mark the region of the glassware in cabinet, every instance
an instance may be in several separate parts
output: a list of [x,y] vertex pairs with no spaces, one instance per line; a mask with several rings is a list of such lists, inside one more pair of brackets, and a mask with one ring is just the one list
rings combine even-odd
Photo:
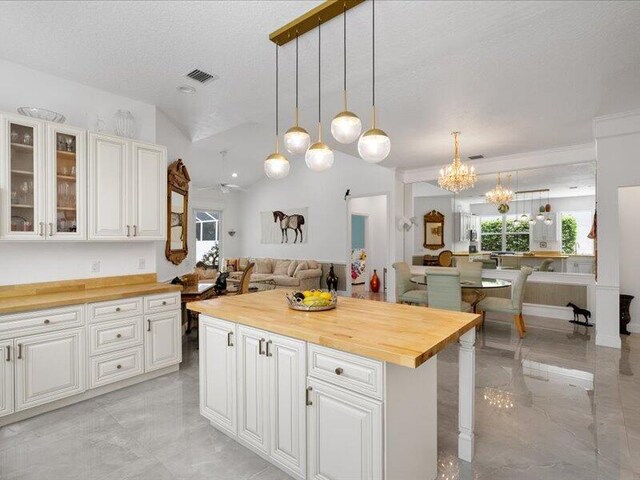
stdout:
[[16,123],[9,121],[7,125],[9,132],[10,143],[8,150],[8,155],[10,186],[10,232],[35,232],[37,219],[36,208],[36,202],[37,198],[36,189],[37,162],[34,141],[37,141],[36,130],[33,126]]

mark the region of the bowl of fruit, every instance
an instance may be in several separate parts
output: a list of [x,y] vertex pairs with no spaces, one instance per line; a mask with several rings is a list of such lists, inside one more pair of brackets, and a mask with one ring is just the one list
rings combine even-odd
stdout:
[[289,308],[301,311],[323,311],[335,308],[337,304],[337,296],[336,292],[331,292],[319,290],[308,290],[303,292],[295,292],[287,293],[286,296]]

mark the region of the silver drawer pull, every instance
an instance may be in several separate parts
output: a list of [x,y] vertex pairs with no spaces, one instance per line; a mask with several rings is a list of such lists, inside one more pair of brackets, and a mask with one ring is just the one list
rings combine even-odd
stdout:
[[22,344],[19,343],[18,346],[18,354],[17,358],[20,359],[22,359]]
[[44,322],[44,324],[49,324],[50,322],[50,320],[49,319],[45,319]]
[[335,369],[336,376],[337,375],[342,375],[343,372],[343,368],[339,367]]
[[306,406],[312,406],[311,396],[312,388],[310,385],[306,390]]
[[234,345],[232,339],[233,332],[231,330],[227,335],[227,346],[229,347],[233,347]]
[[116,338],[121,338],[122,336],[122,334],[118,333],[116,336]]
[[263,345],[266,340],[263,338],[262,337],[259,341],[259,345],[258,352],[259,355],[264,355],[265,353],[263,349]]
[[11,361],[10,350],[10,345],[7,345],[7,353],[6,360],[7,362]]
[[49,236],[53,236],[54,234],[54,230],[53,223],[50,222],[49,225]]
[[115,311],[118,312],[122,311],[121,310],[121,308],[120,307],[116,307]]
[[266,344],[266,355],[267,357],[271,357],[272,355],[271,348],[270,350],[270,345],[272,345],[272,341],[270,339]]
[[147,331],[150,332],[151,332],[151,320],[148,319],[147,322],[148,326],[147,327]]
[[122,367],[119,363],[117,366],[117,369],[121,369]]

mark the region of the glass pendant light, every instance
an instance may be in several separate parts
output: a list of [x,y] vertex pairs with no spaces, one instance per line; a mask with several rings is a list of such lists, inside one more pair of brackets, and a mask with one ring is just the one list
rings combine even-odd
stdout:
[[321,172],[330,169],[334,162],[334,153],[327,145],[322,142],[321,106],[321,22],[319,18],[318,29],[318,141],[309,147],[305,156],[305,161],[309,169],[317,172]]
[[533,214],[533,192],[531,195],[530,206],[530,208],[532,213],[529,217],[529,224],[530,226],[534,226],[536,223],[536,219]]
[[540,206],[538,208],[538,212],[536,216],[537,221],[543,221],[545,217],[544,214],[544,207],[541,203],[541,192],[539,192],[539,202]]
[[278,79],[279,75],[278,66],[278,57],[279,45],[276,43],[276,87],[275,124],[275,131],[276,135],[275,152],[268,156],[264,163],[264,171],[268,178],[275,179],[280,179],[285,178],[288,174],[290,169],[290,165],[286,157],[279,153],[279,131],[278,108],[279,101],[278,92],[279,88]]
[[295,67],[296,77],[295,82],[296,86],[295,97],[295,125],[289,129],[287,131],[284,136],[285,147],[288,152],[295,155],[299,155],[304,153],[310,145],[310,135],[305,129],[299,126],[299,122],[298,79],[298,37],[296,34],[296,58]]
[[[551,208],[551,206],[549,202],[549,192],[547,189],[547,202],[545,206],[545,212],[550,212]],[[548,226],[553,224],[553,220],[552,219],[548,214],[544,220],[544,224]]]
[[362,159],[371,163],[378,163],[385,159],[389,154],[390,150],[390,139],[383,130],[376,128],[375,91],[375,0],[372,0],[372,128],[362,134],[358,142],[358,152]]
[[354,142],[361,135],[362,124],[358,116],[354,113],[348,110],[347,103],[347,54],[346,41],[347,37],[346,30],[346,5],[345,3],[343,14],[343,53],[344,57],[343,74],[343,86],[344,110],[338,114],[334,118],[331,123],[331,131],[333,136],[339,143],[346,144]]

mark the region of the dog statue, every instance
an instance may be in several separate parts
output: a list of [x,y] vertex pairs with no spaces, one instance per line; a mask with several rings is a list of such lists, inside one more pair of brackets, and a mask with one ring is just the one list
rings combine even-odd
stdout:
[[227,272],[223,272],[221,273],[220,273],[214,285],[214,290],[218,296],[224,293],[227,289],[227,278],[229,277],[229,273]]
[[[570,302],[565,306],[573,308],[573,313],[574,319],[569,323],[573,323],[589,327],[593,326],[593,324],[589,322],[591,316],[591,312],[589,310],[581,308],[574,304]],[[584,322],[578,320],[581,314],[584,318]]]

